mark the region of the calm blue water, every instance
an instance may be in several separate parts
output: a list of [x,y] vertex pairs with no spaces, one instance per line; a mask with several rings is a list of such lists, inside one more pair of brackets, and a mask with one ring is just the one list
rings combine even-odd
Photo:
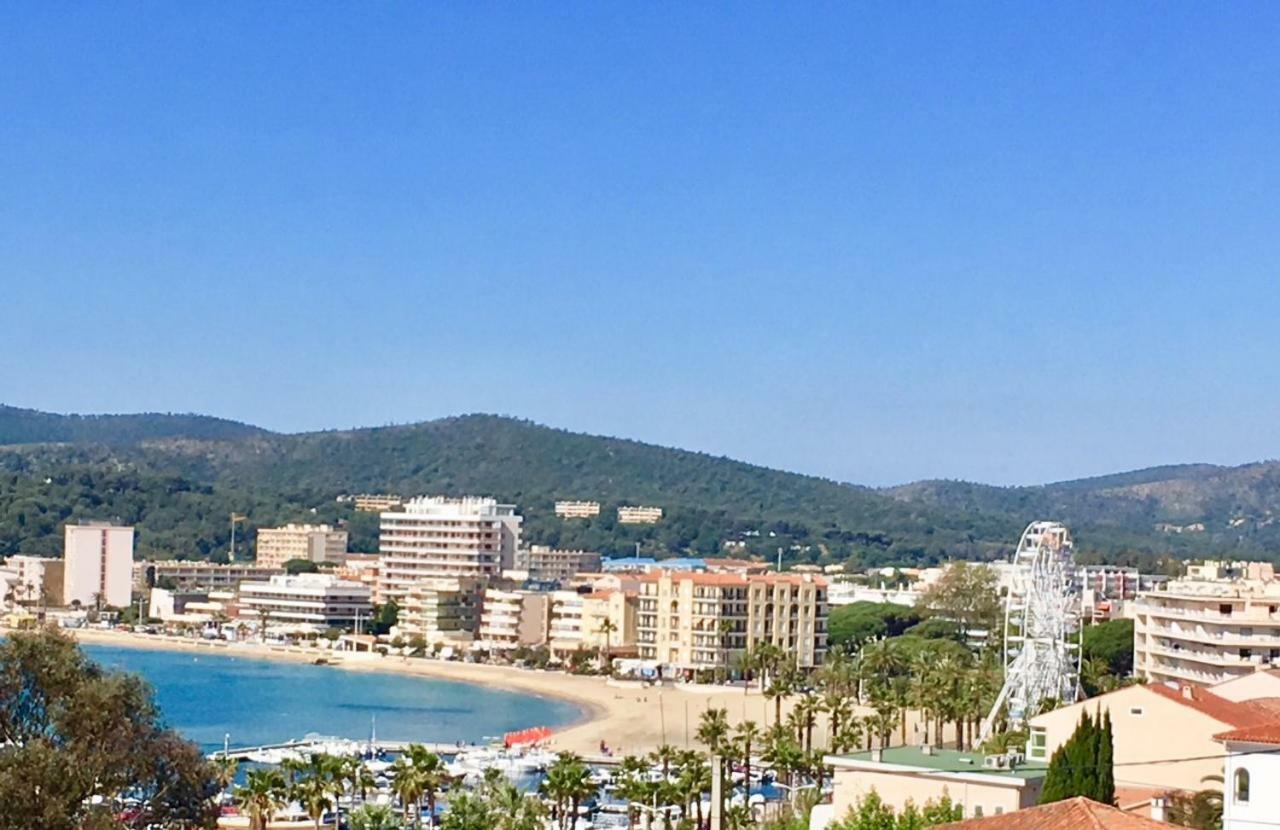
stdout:
[[222,747],[224,734],[229,732],[231,746],[252,746],[301,738],[309,732],[360,739],[369,737],[371,720],[375,715],[379,739],[452,742],[458,740],[475,741],[525,727],[567,725],[582,714],[574,705],[560,701],[462,683],[218,655],[86,645],[84,651],[104,666],[140,673],[152,684],[166,722],[209,751]]

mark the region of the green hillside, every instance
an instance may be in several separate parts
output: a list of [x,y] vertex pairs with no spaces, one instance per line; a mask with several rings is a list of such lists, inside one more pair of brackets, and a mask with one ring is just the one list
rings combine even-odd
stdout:
[[[137,525],[143,555],[218,558],[228,546],[230,512],[248,515],[248,530],[289,521],[347,522],[356,549],[375,549],[377,517],[353,512],[334,497],[354,492],[481,494],[516,503],[526,518],[526,538],[531,542],[593,549],[612,554],[715,554],[726,539],[743,543],[747,552],[772,558],[780,547],[790,561],[851,561],[861,565],[927,563],[951,557],[1004,556],[1028,520],[1044,517],[1067,521],[1085,555],[1132,560],[1164,553],[1267,555],[1280,549],[1280,530],[1271,521],[1280,511],[1280,469],[1268,462],[1234,469],[1188,464],[1037,487],[1000,488],[962,482],[934,481],[875,490],[634,441],[572,433],[510,418],[473,415],[393,427],[285,435],[203,416],[54,416],[3,407],[0,423],[11,446],[0,447],[0,553],[58,551],[62,522],[84,518],[112,519]],[[618,526],[614,509],[624,503],[662,506],[667,514],[657,526]],[[599,519],[562,522],[551,511],[556,499],[593,499],[604,505]]]

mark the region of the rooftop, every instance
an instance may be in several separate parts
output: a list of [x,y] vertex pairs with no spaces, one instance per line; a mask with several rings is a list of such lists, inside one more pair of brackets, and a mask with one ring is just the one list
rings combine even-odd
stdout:
[[1023,780],[1040,778],[1047,774],[1048,766],[1039,762],[1025,761],[1010,769],[992,769],[984,766],[984,755],[980,752],[963,752],[952,749],[933,749],[927,755],[921,746],[898,746],[882,749],[879,761],[874,758],[874,750],[829,757],[834,765],[839,766],[841,760],[869,764],[875,763],[931,770],[937,772],[979,774],[1005,778],[1014,778]]
[[938,830],[945,828],[973,830],[1168,830],[1170,825],[1131,813],[1081,797],[1077,797],[1004,814],[939,825]]
[[1177,688],[1161,683],[1154,683],[1144,686],[1147,690],[1200,712],[1218,721],[1237,728],[1243,728],[1266,722],[1275,718],[1273,706],[1269,699],[1235,702],[1223,698],[1203,688],[1187,685]]
[[1228,742],[1280,745],[1280,721],[1271,721],[1220,733],[1213,736],[1216,740]]

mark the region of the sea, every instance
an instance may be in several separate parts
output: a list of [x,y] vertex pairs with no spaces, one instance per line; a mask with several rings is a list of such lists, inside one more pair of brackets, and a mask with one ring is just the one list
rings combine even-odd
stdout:
[[367,740],[375,728],[378,739],[432,742],[483,742],[508,732],[535,726],[561,727],[580,720],[583,713],[577,706],[563,701],[466,683],[380,673],[346,671],[338,668],[222,655],[84,644],[85,653],[105,667],[139,673],[152,685],[165,722],[209,752],[222,748],[225,739],[231,748],[279,743],[313,734]]

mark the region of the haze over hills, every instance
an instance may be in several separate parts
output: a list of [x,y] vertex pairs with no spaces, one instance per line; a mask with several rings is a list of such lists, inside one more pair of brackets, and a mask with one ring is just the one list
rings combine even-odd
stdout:
[[[726,539],[742,543],[745,551],[772,557],[781,546],[792,559],[826,562],[853,559],[862,564],[929,562],[952,556],[989,557],[1004,555],[1028,520],[1051,517],[1071,524],[1082,550],[1119,558],[1166,553],[1265,555],[1279,549],[1280,469],[1273,461],[1230,468],[1202,464],[1169,466],[1034,487],[998,487],[954,481],[927,481],[877,490],[624,439],[577,434],[503,416],[471,415],[400,426],[283,435],[238,422],[196,415],[66,416],[0,405],[0,553],[57,551],[61,522],[83,518],[112,518],[139,526],[139,549],[144,555],[217,557],[227,549],[230,512],[247,513],[251,528],[298,520],[349,522],[355,548],[374,548],[377,518],[335,503],[335,495],[366,491],[490,494],[521,506],[529,541],[623,553],[715,553]],[[598,520],[563,522],[552,515],[553,501],[565,498],[596,499],[606,506]],[[616,525],[613,506],[639,503],[661,505],[668,515],[655,527]]]

